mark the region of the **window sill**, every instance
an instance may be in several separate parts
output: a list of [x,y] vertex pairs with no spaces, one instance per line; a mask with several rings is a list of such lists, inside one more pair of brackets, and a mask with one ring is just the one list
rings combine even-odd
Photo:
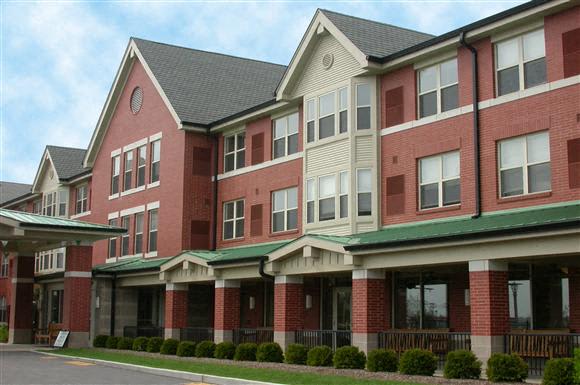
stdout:
[[113,263],[117,262],[117,257],[113,257],[111,258],[107,258],[105,261],[106,264]]
[[157,251],[153,251],[155,252],[149,252],[145,254],[145,258],[153,258],[158,256],[158,255]]
[[109,200],[113,200],[119,198],[119,193],[115,193],[117,194],[113,194],[108,197]]
[[125,255],[118,257],[118,260],[128,259],[130,258],[141,257],[139,258],[143,257],[143,254],[141,253],[137,253],[139,254]]
[[144,191],[146,187],[147,186],[143,185],[129,190],[124,191],[120,193],[121,196],[125,196],[129,195],[142,191]]
[[446,206],[434,208],[429,209],[419,210],[416,211],[416,215],[424,215],[436,213],[452,211],[456,211],[461,209],[461,204],[456,204],[454,205]]
[[147,185],[147,189],[156,188],[154,187],[158,187],[160,186],[160,182],[158,179],[158,181],[151,183]]
[[245,239],[245,237],[239,237],[241,238],[226,239],[222,239],[222,243],[228,244],[231,243],[235,243],[246,240]]
[[90,215],[91,215],[91,211],[90,210],[81,213],[70,216],[70,219],[76,219]]
[[272,230],[269,234],[269,237],[276,237],[294,234],[298,234],[300,230],[296,229],[292,229],[292,230],[281,231],[277,232],[272,232]]
[[316,147],[325,145],[336,141],[340,141],[348,138],[349,136],[349,131],[346,132],[337,134],[323,139],[315,139],[315,140],[311,142],[307,142],[305,146],[307,149],[314,148]]
[[526,194],[515,196],[502,198],[498,198],[497,201],[498,204],[508,203],[512,202],[525,201],[531,199],[536,199],[549,197],[552,195],[552,191],[546,191],[544,192],[540,192],[536,193]]

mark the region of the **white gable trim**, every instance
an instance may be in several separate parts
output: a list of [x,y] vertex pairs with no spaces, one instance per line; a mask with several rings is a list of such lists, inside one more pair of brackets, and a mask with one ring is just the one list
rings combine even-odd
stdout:
[[54,163],[47,148],[46,147],[39,166],[32,186],[32,192],[35,193],[41,192],[38,189],[38,185],[41,181],[41,177],[45,174],[45,163],[46,159],[50,159],[50,166],[53,170],[56,178],[60,181],[60,178],[54,166]]
[[334,242],[311,237],[305,234],[305,236],[280,248],[275,250],[268,255],[269,259],[267,264],[270,264],[274,262],[288,257],[298,251],[304,250],[304,257],[307,258],[309,257],[314,258],[318,255],[316,249],[323,249],[342,254],[350,254],[345,251],[343,246]]

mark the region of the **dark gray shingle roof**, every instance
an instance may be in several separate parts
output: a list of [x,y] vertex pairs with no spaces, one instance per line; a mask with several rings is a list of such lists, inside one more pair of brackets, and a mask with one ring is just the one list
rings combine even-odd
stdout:
[[29,194],[31,191],[32,185],[20,183],[8,182],[0,181],[0,205],[13,200],[19,197]]
[[138,48],[182,122],[203,125],[212,123],[273,100],[276,87],[287,67],[276,64],[186,48],[133,38]]
[[435,37],[433,35],[361,18],[346,15],[322,9],[320,11],[362,52],[366,55],[379,58],[387,56]]
[[83,167],[83,161],[86,153],[85,149],[63,147],[48,145],[46,148],[49,153],[54,165],[57,174],[60,180],[67,180],[91,170]]

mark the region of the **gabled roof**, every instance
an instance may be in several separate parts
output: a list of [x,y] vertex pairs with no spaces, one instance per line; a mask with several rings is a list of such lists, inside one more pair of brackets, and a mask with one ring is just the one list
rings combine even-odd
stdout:
[[31,193],[32,185],[28,184],[9,182],[0,181],[0,205],[4,204]]
[[100,273],[127,273],[149,271],[159,271],[161,265],[162,265],[172,258],[163,258],[145,259],[138,257],[133,258],[129,258],[112,263],[98,265],[93,267],[93,272]]
[[323,9],[319,11],[324,14],[359,50],[367,56],[376,57],[382,57],[387,56],[435,37],[432,35],[379,22],[347,15]]
[[46,148],[50,155],[56,172],[61,181],[65,181],[84,173],[90,171],[90,169],[83,166],[83,161],[86,153],[86,149],[65,147],[49,145]]

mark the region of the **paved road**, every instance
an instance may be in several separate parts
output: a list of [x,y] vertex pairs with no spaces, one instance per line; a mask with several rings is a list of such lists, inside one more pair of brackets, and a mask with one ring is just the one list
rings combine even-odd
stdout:
[[28,351],[8,351],[0,349],[0,385],[113,385],[178,385],[189,384],[188,381],[162,376],[137,372],[119,368],[114,368],[66,358],[48,356]]

